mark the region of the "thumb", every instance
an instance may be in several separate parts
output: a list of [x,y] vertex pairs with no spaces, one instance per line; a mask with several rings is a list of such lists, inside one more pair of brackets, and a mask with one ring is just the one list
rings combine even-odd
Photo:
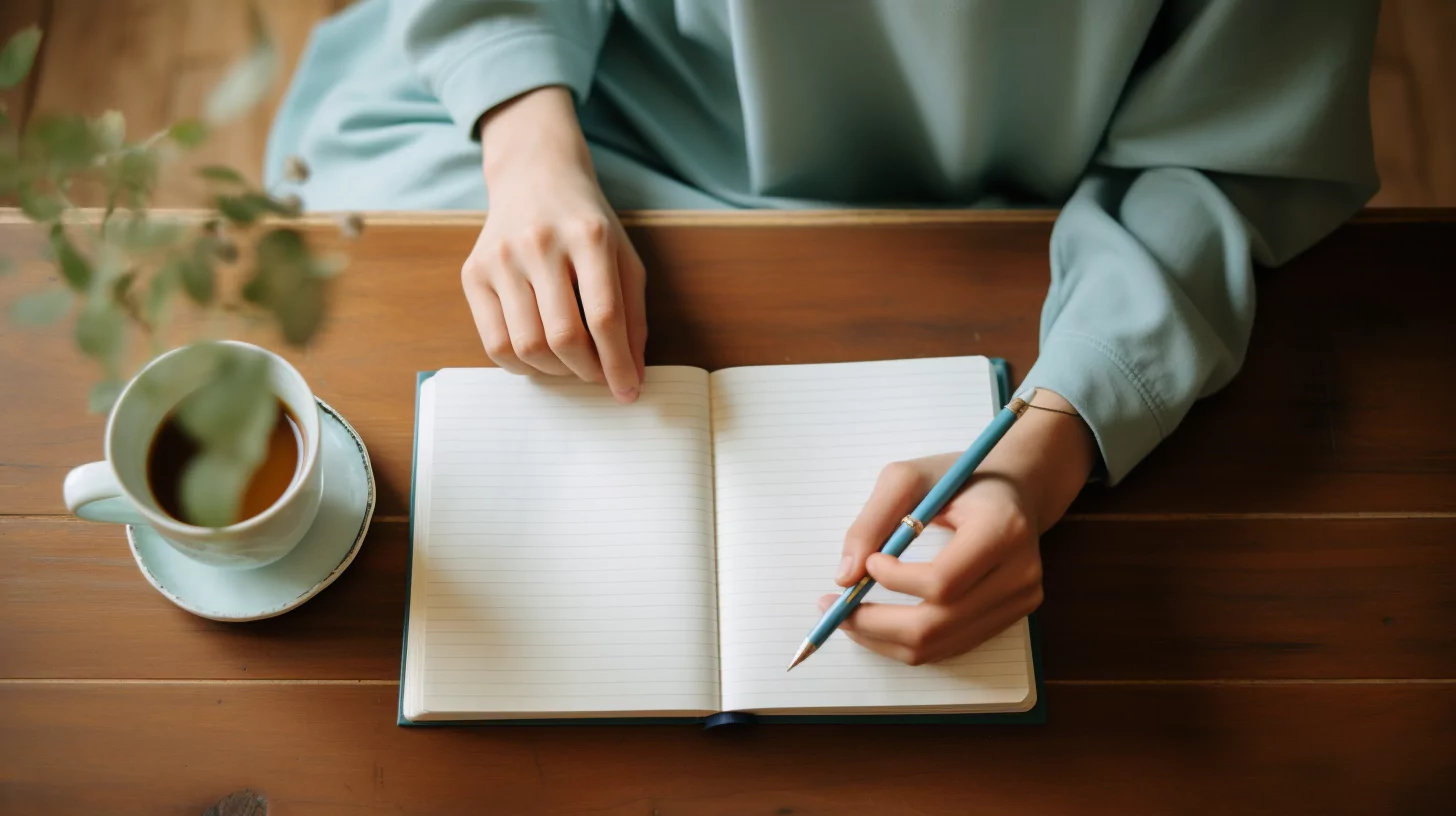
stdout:
[[940,461],[944,456],[893,463],[883,469],[869,498],[846,534],[839,568],[835,580],[840,586],[850,586],[865,575],[865,560],[872,554],[879,551],[904,516],[911,511],[947,465]]

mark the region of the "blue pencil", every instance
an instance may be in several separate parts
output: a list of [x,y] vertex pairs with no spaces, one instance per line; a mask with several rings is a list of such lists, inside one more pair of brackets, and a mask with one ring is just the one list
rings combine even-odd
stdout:
[[[1030,389],[1011,400],[996,416],[971,445],[955,462],[912,512],[904,518],[881,548],[881,552],[897,558],[923,530],[924,524],[935,518],[949,501],[962,487],[1016,420],[1025,412],[1035,393],[1035,389]],[[789,666],[789,671],[814,653],[858,606],[875,581],[867,575],[858,582],[843,591],[804,640]]]

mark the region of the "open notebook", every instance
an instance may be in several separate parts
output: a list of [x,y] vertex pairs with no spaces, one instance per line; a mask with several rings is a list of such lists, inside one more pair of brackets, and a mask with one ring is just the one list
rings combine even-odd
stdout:
[[[631,407],[614,403],[604,388],[565,379],[523,378],[495,369],[448,369],[422,380],[418,397],[410,584],[400,703],[401,724],[490,720],[701,718],[727,711],[776,716],[980,714],[1029,711],[1037,699],[1029,621],[1023,620],[972,653],[945,663],[912,668],[876,655],[839,634],[790,674],[786,664],[818,616],[816,598],[831,591],[843,536],[886,462],[965,448],[1000,404],[996,373],[986,357],[964,357],[858,363],[751,367],[708,372],[689,367],[648,367],[642,397]],[[949,539],[946,530],[929,526],[903,557],[927,560]],[[914,602],[876,586],[868,602]]]

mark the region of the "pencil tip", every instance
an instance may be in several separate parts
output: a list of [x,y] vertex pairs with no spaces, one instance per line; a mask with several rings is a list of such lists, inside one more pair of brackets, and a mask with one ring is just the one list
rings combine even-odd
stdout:
[[786,671],[790,671],[817,650],[817,646],[810,641],[806,640],[800,647]]

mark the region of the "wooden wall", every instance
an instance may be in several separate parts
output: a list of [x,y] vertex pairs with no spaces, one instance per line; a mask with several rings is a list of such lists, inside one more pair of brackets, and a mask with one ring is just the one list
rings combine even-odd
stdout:
[[[94,114],[114,107],[126,114],[132,133],[149,133],[167,121],[198,112],[208,89],[246,45],[247,27],[243,0],[5,0],[0,6],[0,36],[36,21],[48,32],[30,87],[4,97],[12,111],[78,110]],[[1456,206],[1456,9],[1453,0],[1387,0],[1383,5],[1371,86],[1377,156],[1384,187],[1372,203],[1377,206]],[[268,127],[283,88],[281,83],[271,103],[212,139],[197,162],[227,162],[258,178]],[[347,5],[351,0],[259,0],[291,71],[314,22]],[[179,173],[163,190],[160,204],[196,205],[200,192]]]

